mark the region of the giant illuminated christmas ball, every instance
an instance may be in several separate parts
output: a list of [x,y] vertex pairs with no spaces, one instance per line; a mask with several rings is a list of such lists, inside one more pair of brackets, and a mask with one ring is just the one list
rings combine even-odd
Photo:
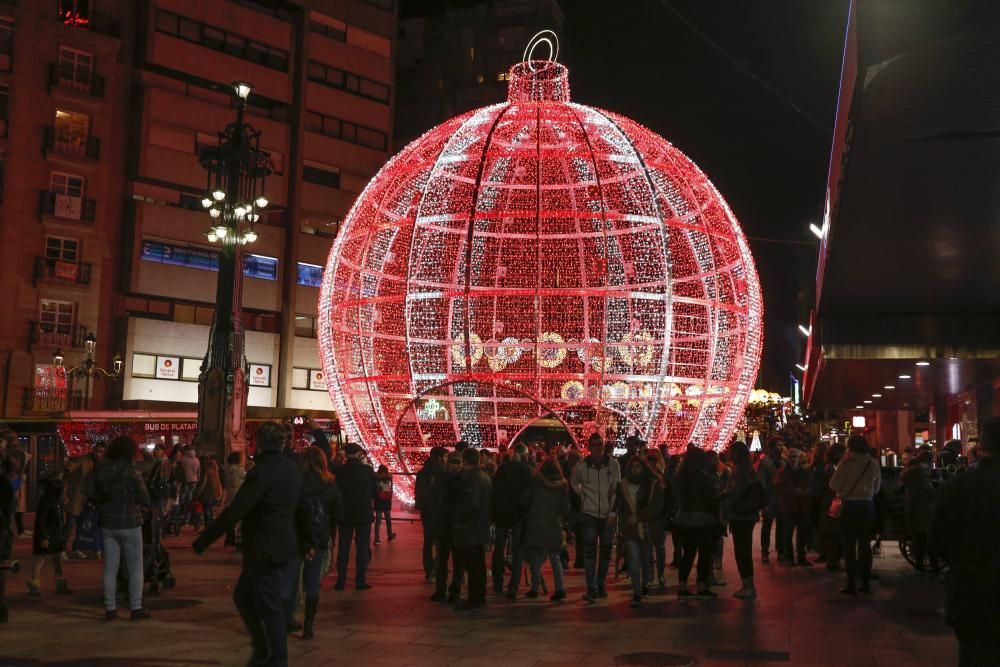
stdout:
[[[372,179],[348,215],[329,255],[320,295],[320,345],[331,396],[347,435],[394,471],[413,471],[433,444],[453,445],[459,439],[487,449],[512,442],[532,422],[559,420],[577,443],[595,430],[618,442],[636,431],[647,441],[677,450],[692,442],[709,449],[724,446],[734,431],[755,380],[761,349],[762,304],[758,280],[747,241],[725,201],[695,164],[663,138],[623,116],[570,102],[567,68],[553,61],[530,60],[510,69],[508,102],[471,111],[435,127],[401,151]],[[404,500],[410,497],[409,477],[396,484]]]

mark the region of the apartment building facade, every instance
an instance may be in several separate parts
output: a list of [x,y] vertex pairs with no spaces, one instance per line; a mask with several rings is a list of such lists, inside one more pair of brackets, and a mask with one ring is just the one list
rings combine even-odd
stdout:
[[[257,129],[274,165],[264,192],[270,203],[244,264],[244,323],[250,367],[250,418],[330,410],[315,339],[319,279],[334,235],[358,193],[391,154],[395,15],[393,0],[110,0],[21,0],[17,5],[0,3],[0,110],[9,129],[3,139],[3,201],[0,207],[0,254],[8,270],[0,273],[0,290],[7,295],[8,317],[0,319],[5,419],[59,414],[73,409],[195,410],[199,369],[207,347],[217,276],[217,251],[204,235],[210,221],[200,203],[207,179],[197,156],[235,116],[230,83],[238,79],[254,84],[246,118]],[[96,337],[94,361],[110,371],[114,354],[121,354],[123,370],[118,381],[70,382],[52,360],[59,349],[67,367],[83,363],[88,333]]]

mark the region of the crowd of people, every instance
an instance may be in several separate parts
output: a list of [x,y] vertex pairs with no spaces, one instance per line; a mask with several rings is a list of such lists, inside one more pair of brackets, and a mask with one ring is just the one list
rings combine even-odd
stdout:
[[[469,611],[485,606],[489,588],[511,600],[547,597],[555,604],[567,600],[566,570],[583,570],[585,603],[592,606],[608,596],[609,575],[628,577],[632,607],[641,607],[654,586],[665,592],[667,568],[677,569],[677,599],[718,596],[725,540],[730,540],[741,582],[733,597],[749,601],[757,597],[753,538],[759,521],[760,564],[770,565],[772,543],[779,566],[846,570],[845,595],[871,593],[872,541],[879,520],[876,501],[884,477],[875,452],[861,435],[851,436],[845,445],[817,443],[809,452],[787,447],[777,438],[769,441],[765,452],[752,453],[744,442],[733,442],[724,452],[709,452],[690,444],[681,455],[629,438],[621,457],[596,433],[587,440],[587,450],[520,442],[494,453],[459,442],[452,448],[434,447],[415,480],[415,504],[423,529],[422,570],[435,589],[429,599]],[[66,551],[82,551],[96,526],[101,538],[88,549],[103,557],[105,620],[117,620],[119,587],[126,588],[131,620],[149,619],[142,600],[151,517],[163,518],[158,530],[178,532],[187,524],[200,531],[192,546],[199,555],[221,537],[244,554],[233,600],[253,642],[253,664],[287,665],[287,635],[300,631],[303,639],[314,638],[323,576],[335,572],[334,591],[346,589],[353,545],[354,590],[367,591],[372,539],[395,538],[392,525],[393,476],[384,465],[375,470],[357,443],[333,450],[321,428],[311,423],[312,445],[294,451],[291,425],[267,422],[257,430],[255,457],[245,465],[237,453],[223,465],[186,447],[145,452],[129,437],[120,437],[71,462],[64,474],[46,481],[36,509],[29,595],[42,595],[44,569],[54,570],[56,594],[72,594],[61,563]],[[973,525],[967,506],[988,517],[997,508],[1000,419],[987,420],[977,463],[942,489],[932,483],[930,451],[913,451],[902,476],[907,522],[919,571],[949,563],[949,616],[969,656],[995,649],[1000,618],[997,528]],[[8,620],[4,597],[5,569],[15,536],[28,532],[19,516],[19,478],[26,464],[14,433],[5,430],[0,437],[0,620]],[[294,618],[304,595],[303,623]],[[978,612],[971,621],[969,598]]]

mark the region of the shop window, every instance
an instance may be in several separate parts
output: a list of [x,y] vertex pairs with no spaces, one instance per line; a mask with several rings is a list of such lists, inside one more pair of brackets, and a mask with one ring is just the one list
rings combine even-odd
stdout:
[[298,284],[313,287],[320,287],[322,280],[323,266],[302,262],[298,262]]
[[277,258],[262,255],[252,254],[248,254],[244,256],[244,276],[273,281],[277,281],[278,262]]

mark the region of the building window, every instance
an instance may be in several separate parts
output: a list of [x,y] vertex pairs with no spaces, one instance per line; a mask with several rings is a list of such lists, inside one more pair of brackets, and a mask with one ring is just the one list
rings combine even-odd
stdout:
[[317,287],[321,287],[323,268],[322,266],[303,262],[298,262],[298,284],[304,286]]
[[277,258],[262,255],[252,254],[248,254],[244,256],[244,276],[273,281],[277,281],[277,274],[278,262]]
[[[214,271],[218,271],[218,251],[189,246],[183,246],[157,241],[143,240],[140,258],[144,261]],[[278,258],[247,253],[244,257],[244,275],[248,277],[277,281]]]
[[59,301],[48,299],[40,299],[39,322],[41,332],[67,335],[71,334],[74,322],[75,304],[70,302]]
[[303,167],[303,181],[332,188],[339,189],[340,185],[340,173],[329,167],[323,168],[306,164]]
[[85,153],[87,148],[87,142],[89,126],[89,117],[84,114],[62,110],[56,110],[54,127],[55,131],[54,144],[55,149],[66,152],[77,153]]
[[367,147],[383,152],[387,150],[387,137],[386,133],[316,112],[305,111],[305,124],[307,130]]
[[332,67],[316,61],[310,61],[308,65],[308,76],[311,81],[379,102],[388,103],[389,99],[389,87],[373,80]]
[[284,72],[288,72],[288,55],[287,51],[266,45],[223,30],[161,9],[157,11],[156,25],[157,31],[214,50],[251,62]]
[[85,181],[83,177],[67,173],[59,172],[51,172],[50,177],[50,184],[49,191],[59,195],[63,195],[68,197],[79,198],[83,197]]
[[392,11],[394,7],[394,0],[362,0],[364,3],[386,11]]
[[316,33],[337,41],[346,42],[346,29],[342,29],[336,26],[326,24],[311,20],[310,23],[310,30]]
[[46,236],[45,258],[51,260],[73,263],[77,263],[80,258],[80,245],[78,240],[64,237],[54,236]]
[[132,359],[132,368],[131,373],[132,377],[145,378],[154,378],[156,374],[156,359],[155,355],[151,355],[134,353]]
[[94,71],[93,54],[67,47],[60,47],[58,68],[59,84],[85,91],[90,91]]
[[295,337],[315,338],[315,327],[316,317],[305,315],[296,315],[295,322]]

